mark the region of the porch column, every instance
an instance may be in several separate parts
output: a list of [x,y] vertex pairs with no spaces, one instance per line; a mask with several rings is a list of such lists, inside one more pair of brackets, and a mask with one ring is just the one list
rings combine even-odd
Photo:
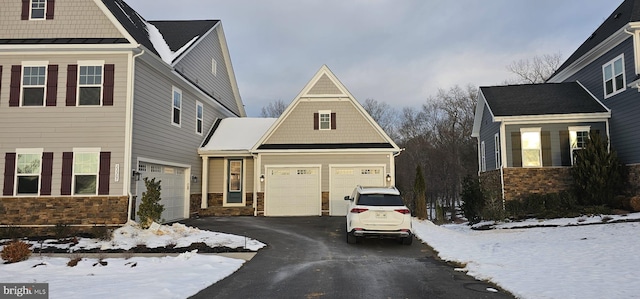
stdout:
[[202,160],[203,161],[202,168],[202,184],[201,209],[205,209],[208,208],[208,157],[203,155]]

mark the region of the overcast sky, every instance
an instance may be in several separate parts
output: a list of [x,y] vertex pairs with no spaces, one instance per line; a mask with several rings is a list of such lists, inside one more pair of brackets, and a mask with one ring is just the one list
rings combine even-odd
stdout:
[[327,65],[360,103],[369,98],[400,108],[408,106],[418,107],[441,88],[448,89],[456,85],[488,86],[500,84],[513,76],[505,67],[513,61],[530,58],[536,55],[560,53],[563,61],[587,38],[623,0],[616,0],[408,0],[214,0],[124,0],[148,20],[183,20],[214,19],[222,21],[238,85],[248,116],[259,116],[262,107],[275,100],[290,103],[323,64]]

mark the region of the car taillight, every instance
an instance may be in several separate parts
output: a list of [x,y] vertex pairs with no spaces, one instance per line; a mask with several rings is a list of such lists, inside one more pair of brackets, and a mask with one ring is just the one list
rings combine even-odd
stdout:
[[369,210],[365,208],[352,208],[350,212],[353,213],[357,213],[355,214],[361,213]]
[[410,210],[408,209],[396,209],[395,211],[400,213],[403,214],[410,214]]

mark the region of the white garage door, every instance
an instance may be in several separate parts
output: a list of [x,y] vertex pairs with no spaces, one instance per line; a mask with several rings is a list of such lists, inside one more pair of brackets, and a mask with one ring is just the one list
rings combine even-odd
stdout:
[[370,167],[366,166],[352,167],[341,167],[333,166],[329,168],[331,172],[330,179],[330,215],[335,216],[343,216],[347,214],[348,202],[344,200],[344,197],[348,195],[350,196],[357,185],[366,186],[384,186],[384,175],[382,166],[374,166]]
[[[161,218],[166,222],[187,218],[187,194],[184,168],[146,163],[139,163],[140,181],[137,182],[136,212],[142,199],[142,194],[146,189],[143,178],[147,177],[150,179],[154,178],[161,181],[161,199],[160,204],[164,205],[164,211]],[[136,214],[136,220],[139,221],[139,218]]]
[[300,216],[321,215],[320,167],[271,167],[267,166],[267,174],[265,184],[265,216]]

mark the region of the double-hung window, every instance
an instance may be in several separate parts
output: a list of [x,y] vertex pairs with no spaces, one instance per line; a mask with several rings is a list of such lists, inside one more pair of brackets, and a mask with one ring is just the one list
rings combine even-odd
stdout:
[[541,139],[540,128],[522,128],[521,131],[522,155],[522,163],[523,167],[542,167]]
[[483,141],[482,140],[480,148],[481,156],[481,161],[480,170],[481,172],[485,172],[486,170],[486,151],[485,142]]
[[73,174],[74,194],[79,195],[96,195],[98,188],[98,177],[100,164],[99,149],[75,149],[73,157]]
[[330,130],[331,128],[331,111],[319,111],[319,129],[322,130]]
[[196,133],[200,135],[202,135],[203,131],[203,118],[204,108],[202,103],[198,101],[196,103]]
[[569,127],[569,133],[571,153],[571,157],[572,165],[575,161],[577,152],[585,148],[586,143],[589,138],[590,126],[583,126],[581,127]]
[[172,124],[177,126],[181,126],[181,120],[182,100],[182,91],[174,87],[172,90]]
[[98,106],[102,104],[103,69],[103,63],[89,63],[89,65],[82,65],[79,62],[78,91],[78,99],[77,106]]
[[620,55],[603,66],[603,75],[605,98],[609,97],[625,90],[624,62],[624,56]]
[[22,106],[44,106],[44,101],[46,82],[46,66],[34,66],[27,65],[23,66],[22,79]]
[[17,150],[16,171],[16,195],[36,195],[39,193],[40,185],[40,179],[42,163],[42,150]]
[[35,20],[44,20],[45,18],[46,6],[46,0],[31,0],[30,17],[30,19]]

